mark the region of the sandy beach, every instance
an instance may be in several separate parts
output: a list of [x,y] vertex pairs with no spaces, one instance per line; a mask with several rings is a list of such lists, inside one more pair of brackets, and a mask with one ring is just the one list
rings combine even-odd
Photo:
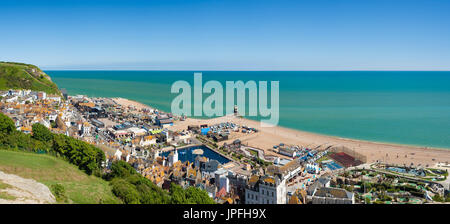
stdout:
[[154,109],[144,104],[138,102],[123,98],[112,98],[116,103],[121,105],[125,107],[133,106],[138,110],[146,108],[149,109]]
[[[240,139],[243,143],[253,147],[263,149],[267,155],[279,155],[272,151],[273,146],[282,143],[292,145],[297,145],[312,148],[324,149],[329,146],[343,146],[362,154],[366,156],[368,163],[379,161],[395,164],[418,165],[427,166],[434,166],[437,162],[450,163],[450,149],[444,149],[403,145],[350,139],[324,135],[296,130],[278,126],[274,127],[261,127],[259,121],[256,121],[229,115],[223,117],[208,119],[202,119],[188,118],[184,121],[176,121],[170,130],[185,130],[190,125],[195,125],[206,124],[211,125],[224,122],[232,122],[236,124],[243,125],[258,129],[258,133],[249,134],[237,133],[232,133],[227,143],[231,142],[236,139]],[[138,102],[121,98],[113,98],[116,102],[125,106],[133,105],[137,108],[151,108]]]

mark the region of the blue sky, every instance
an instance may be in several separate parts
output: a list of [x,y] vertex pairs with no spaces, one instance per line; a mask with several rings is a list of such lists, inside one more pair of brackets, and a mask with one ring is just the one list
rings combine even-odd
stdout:
[[364,0],[352,1],[348,0],[272,1],[263,0],[179,1],[19,1],[1,0],[0,5],[0,61],[17,61],[35,64],[45,69],[88,69],[203,70],[450,70],[450,1],[416,0]]

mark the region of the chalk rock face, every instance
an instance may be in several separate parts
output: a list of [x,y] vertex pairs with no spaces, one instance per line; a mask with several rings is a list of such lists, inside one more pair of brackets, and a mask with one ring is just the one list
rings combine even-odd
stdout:
[[1,171],[0,172],[0,182],[6,184],[7,186],[6,188],[0,189],[0,194],[4,195],[0,199],[0,204],[42,204],[55,203],[56,201],[54,196],[51,192],[48,187],[43,184],[31,179],[27,179],[17,176],[18,175],[7,174]]

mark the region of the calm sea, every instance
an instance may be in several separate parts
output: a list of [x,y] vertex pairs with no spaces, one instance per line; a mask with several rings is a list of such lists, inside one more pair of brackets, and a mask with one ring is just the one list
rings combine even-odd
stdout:
[[[225,85],[225,81],[249,80],[280,81],[280,118],[279,125],[295,129],[330,135],[356,139],[424,146],[450,148],[450,72],[432,72],[344,71],[335,72],[329,71],[282,71],[205,71],[203,75],[203,82],[210,80],[217,80]],[[193,84],[193,72],[189,71],[46,71],[60,88],[66,88],[70,95],[82,94],[90,96],[107,97],[121,97],[135,100],[165,111],[170,111],[171,101],[178,94],[171,94],[170,90],[172,83],[178,80],[185,80]]]

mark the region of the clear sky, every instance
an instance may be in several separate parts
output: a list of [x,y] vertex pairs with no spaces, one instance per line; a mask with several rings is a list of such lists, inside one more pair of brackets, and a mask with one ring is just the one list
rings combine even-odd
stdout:
[[197,70],[450,70],[450,1],[424,0],[315,0],[305,1],[259,0],[173,1],[169,0],[157,1],[42,1],[0,0],[0,61],[17,61],[35,64],[45,69],[139,69],[176,70],[180,69]]

